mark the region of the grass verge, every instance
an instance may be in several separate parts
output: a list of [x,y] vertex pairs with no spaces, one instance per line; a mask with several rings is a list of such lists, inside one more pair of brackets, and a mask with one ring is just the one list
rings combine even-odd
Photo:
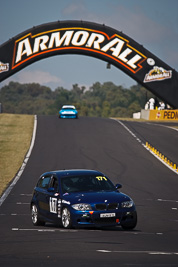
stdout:
[[4,191],[15,176],[20,168],[23,162],[25,156],[29,149],[33,131],[34,115],[28,115],[6,114],[0,114],[0,197]]

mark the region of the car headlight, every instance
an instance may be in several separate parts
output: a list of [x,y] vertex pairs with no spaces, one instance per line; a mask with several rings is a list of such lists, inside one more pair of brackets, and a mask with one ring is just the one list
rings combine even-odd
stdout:
[[76,210],[81,211],[92,210],[91,205],[90,204],[80,203],[79,204],[75,204],[71,206]]
[[121,205],[122,208],[131,208],[134,204],[133,200],[129,200],[131,201],[122,202]]

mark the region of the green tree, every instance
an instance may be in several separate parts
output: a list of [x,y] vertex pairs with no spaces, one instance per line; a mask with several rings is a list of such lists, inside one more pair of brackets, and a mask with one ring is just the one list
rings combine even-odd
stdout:
[[71,90],[68,90],[62,87],[58,87],[53,91],[48,87],[34,83],[26,84],[22,84],[15,82],[11,82],[0,89],[0,102],[3,106],[3,112],[10,113],[43,114],[58,114],[59,109],[66,104],[71,104],[75,105],[79,112],[79,116],[117,117],[132,117],[132,113],[140,111],[144,107],[147,100],[154,96],[141,85],[137,84],[128,89],[122,86],[118,86],[109,81],[102,84],[98,82],[94,83],[88,90],[83,86],[76,84],[73,85]]

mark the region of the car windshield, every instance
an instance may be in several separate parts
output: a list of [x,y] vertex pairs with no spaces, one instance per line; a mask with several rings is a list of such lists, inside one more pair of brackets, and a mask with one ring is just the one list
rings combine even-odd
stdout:
[[71,107],[66,107],[62,108],[62,110],[75,110],[75,108]]
[[94,192],[103,191],[115,191],[116,189],[114,185],[112,183],[107,177],[103,176],[88,176],[84,175],[86,176],[64,177],[61,180],[62,193],[81,192],[89,192],[96,191]]

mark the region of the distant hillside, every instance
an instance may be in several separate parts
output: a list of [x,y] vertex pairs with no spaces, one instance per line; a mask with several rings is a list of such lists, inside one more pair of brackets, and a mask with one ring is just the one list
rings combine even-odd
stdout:
[[135,85],[128,89],[124,88],[121,86],[117,86],[111,82],[108,82],[101,84],[97,82],[92,85],[88,91],[85,87],[80,87],[76,83],[71,90],[64,89],[63,87],[58,87],[53,91],[48,87],[36,83],[26,84],[22,84],[15,82],[10,82],[9,85],[5,86],[0,89],[0,101],[4,113],[23,114],[36,114],[38,115],[43,114],[47,115],[58,114],[59,109],[61,108],[63,104],[72,104],[76,106],[79,112],[79,116],[111,117],[132,117],[132,113],[140,111],[144,107],[146,102],[152,95],[143,87],[139,85]]

